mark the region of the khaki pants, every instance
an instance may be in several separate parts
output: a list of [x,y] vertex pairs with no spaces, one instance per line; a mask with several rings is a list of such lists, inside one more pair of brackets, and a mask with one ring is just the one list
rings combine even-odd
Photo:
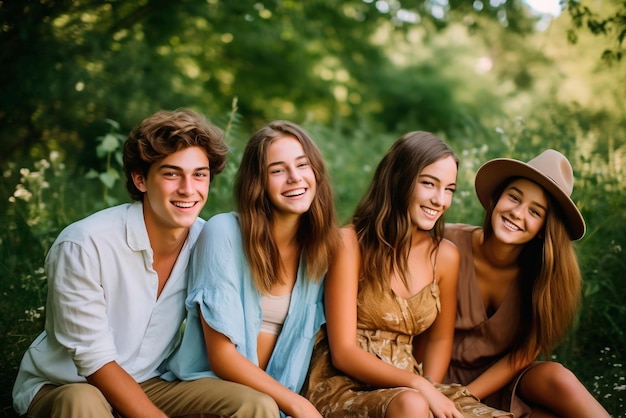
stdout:
[[[279,418],[279,410],[274,400],[269,396],[243,385],[223,380],[207,378],[190,381],[180,381],[168,382],[154,377],[140,385],[151,401],[167,415],[172,418],[207,418],[212,417]],[[45,385],[37,394],[29,406],[27,416],[31,418],[92,418],[119,417],[98,389],[87,383],[76,383],[59,386]]]

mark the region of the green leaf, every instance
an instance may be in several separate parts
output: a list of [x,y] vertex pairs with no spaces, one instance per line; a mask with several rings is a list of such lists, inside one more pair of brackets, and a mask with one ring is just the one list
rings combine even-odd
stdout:
[[108,171],[100,174],[99,177],[101,181],[106,187],[110,189],[114,186],[116,180],[119,179],[119,174],[116,170],[109,169]]

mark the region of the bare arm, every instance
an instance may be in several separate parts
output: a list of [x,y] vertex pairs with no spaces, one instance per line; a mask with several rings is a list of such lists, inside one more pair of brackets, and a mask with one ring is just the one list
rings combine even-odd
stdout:
[[506,386],[512,380],[527,366],[535,359],[518,359],[511,363],[510,359],[513,354],[509,353],[495,363],[467,386],[468,390],[478,397],[482,399],[492,394]]
[[130,418],[162,418],[167,416],[153,404],[135,380],[120,366],[114,362],[109,362],[87,378],[88,382],[99,389],[103,394],[107,400],[122,416]]
[[294,418],[303,417],[309,417],[322,418],[314,406],[304,397],[288,389],[256,365],[251,362],[237,351],[235,346],[227,337],[211,328],[200,314],[209,363],[213,372],[220,377],[227,380],[245,385],[270,396],[275,400],[281,410]]
[[419,390],[427,400],[435,416],[462,417],[452,402],[443,395],[429,382],[421,376],[398,368],[387,363],[357,346],[357,306],[358,280],[361,260],[357,237],[352,227],[341,229],[342,245],[338,250],[329,269],[325,284],[325,303],[328,335],[332,364],[346,374],[363,382],[379,387],[410,387]]
[[454,340],[454,325],[456,313],[457,289],[459,270],[459,253],[455,246],[447,240],[443,240],[440,245],[437,263],[438,283],[440,291],[441,311],[434,323],[430,327],[427,334],[423,353],[423,359],[424,375],[429,377],[434,382],[441,383],[448,369]]

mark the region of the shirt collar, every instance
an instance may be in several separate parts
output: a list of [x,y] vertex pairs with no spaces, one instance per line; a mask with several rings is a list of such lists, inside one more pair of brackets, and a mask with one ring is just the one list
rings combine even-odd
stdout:
[[137,201],[129,205],[126,222],[126,232],[127,242],[130,248],[135,251],[139,251],[151,249],[151,247],[143,214],[143,204],[141,201]]

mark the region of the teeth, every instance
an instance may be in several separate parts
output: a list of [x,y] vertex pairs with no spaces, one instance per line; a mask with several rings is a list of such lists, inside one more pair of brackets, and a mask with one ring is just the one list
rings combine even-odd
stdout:
[[438,211],[427,208],[423,208],[424,211],[428,214],[432,216],[434,216],[438,213],[436,212]]
[[506,219],[504,219],[504,225],[512,229],[519,230],[521,229],[517,227],[517,226]]
[[189,208],[195,205],[195,202],[173,202],[174,205],[181,208]]
[[305,189],[304,188],[300,188],[300,189],[293,190],[288,192],[285,192],[283,195],[287,197],[292,197],[301,195],[305,193]]

